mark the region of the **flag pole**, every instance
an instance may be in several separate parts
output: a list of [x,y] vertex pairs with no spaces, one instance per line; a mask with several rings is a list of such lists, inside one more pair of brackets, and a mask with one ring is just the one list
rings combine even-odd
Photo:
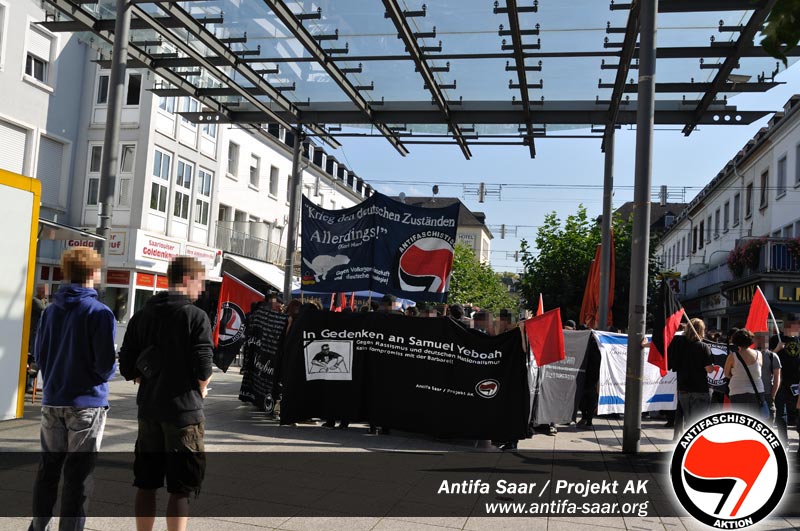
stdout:
[[764,300],[767,301],[767,306],[769,310],[769,314],[775,328],[777,337],[779,342],[783,341],[782,340],[781,335],[777,323],[777,321],[774,316],[772,309],[762,291],[759,285],[757,289],[761,294]]
[[684,309],[683,315],[686,319],[686,321],[688,325],[692,330],[693,331],[695,336],[699,337],[699,335],[697,331],[692,324],[690,319]]

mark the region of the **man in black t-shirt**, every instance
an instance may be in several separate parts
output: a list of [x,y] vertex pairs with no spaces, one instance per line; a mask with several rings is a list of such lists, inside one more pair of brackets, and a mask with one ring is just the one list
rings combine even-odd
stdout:
[[800,338],[788,336],[780,336],[774,335],[769,339],[770,350],[778,354],[781,364],[781,383],[775,398],[776,417],[777,429],[784,443],[788,443],[788,426],[795,426],[800,433],[798,422],[800,418],[797,414],[797,397],[791,392],[791,386],[800,380]]

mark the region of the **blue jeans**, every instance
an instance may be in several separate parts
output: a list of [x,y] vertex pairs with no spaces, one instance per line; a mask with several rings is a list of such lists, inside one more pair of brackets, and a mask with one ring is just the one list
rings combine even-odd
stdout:
[[28,531],[49,531],[63,468],[64,480],[61,495],[60,531],[83,531],[92,485],[92,475],[102,438],[106,419],[107,407],[95,408],[83,408],[43,406],[40,439],[42,451],[36,479],[33,490],[33,518]]

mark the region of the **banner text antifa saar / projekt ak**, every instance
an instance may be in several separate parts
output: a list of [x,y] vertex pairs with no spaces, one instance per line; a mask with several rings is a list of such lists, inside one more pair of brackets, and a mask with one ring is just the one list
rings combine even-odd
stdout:
[[293,324],[288,334],[283,363],[284,392],[281,407],[281,424],[288,424],[314,417],[350,421],[369,421],[376,425],[444,437],[505,440],[526,438],[529,412],[529,396],[525,356],[519,331],[515,330],[493,337],[465,328],[448,318],[419,318],[377,313],[342,314],[309,310],[302,313]]
[[446,302],[452,268],[460,203],[440,208],[427,208],[403,204],[377,192],[363,202],[351,208],[340,210],[327,210],[320,208],[304,197],[302,201],[302,257],[301,272],[303,289],[314,292],[349,292],[367,290],[392,294],[417,301]]

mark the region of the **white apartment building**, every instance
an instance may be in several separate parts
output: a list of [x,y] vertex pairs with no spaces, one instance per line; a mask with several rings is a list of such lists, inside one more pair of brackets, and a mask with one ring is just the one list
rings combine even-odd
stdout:
[[[656,251],[664,268],[679,273],[681,279],[679,297],[691,317],[704,317],[712,328],[726,330],[732,326],[744,324],[752,295],[757,285],[763,290],[778,319],[792,322],[800,320],[800,262],[793,254],[794,239],[800,238],[800,211],[797,207],[800,196],[800,95],[795,95],[786,104],[726,165],[724,169],[695,197],[661,238]],[[730,252],[750,249],[751,262],[744,263],[739,255]]]

